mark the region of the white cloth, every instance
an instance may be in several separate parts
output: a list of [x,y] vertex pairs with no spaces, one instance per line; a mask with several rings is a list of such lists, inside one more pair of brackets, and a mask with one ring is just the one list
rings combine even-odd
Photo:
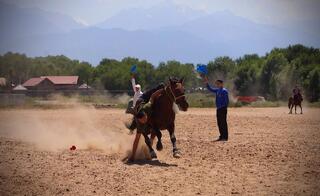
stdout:
[[133,106],[134,108],[138,99],[143,93],[141,90],[141,88],[138,92],[136,89],[136,85],[135,78],[132,78],[131,82],[132,84],[133,91],[135,92],[133,98]]

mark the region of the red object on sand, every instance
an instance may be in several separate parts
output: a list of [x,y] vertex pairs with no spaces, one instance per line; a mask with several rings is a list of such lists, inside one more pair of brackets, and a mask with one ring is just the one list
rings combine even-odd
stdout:
[[70,150],[76,150],[76,145],[75,147],[74,145],[70,147]]
[[261,96],[237,96],[236,99],[237,97],[237,101],[246,103],[250,103],[258,101],[265,101],[265,98]]

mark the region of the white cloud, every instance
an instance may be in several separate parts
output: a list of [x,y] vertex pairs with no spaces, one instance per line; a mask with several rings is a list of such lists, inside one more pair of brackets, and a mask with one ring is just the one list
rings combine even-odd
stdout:
[[73,17],[74,20],[78,23],[84,26],[90,26],[84,19],[78,18]]

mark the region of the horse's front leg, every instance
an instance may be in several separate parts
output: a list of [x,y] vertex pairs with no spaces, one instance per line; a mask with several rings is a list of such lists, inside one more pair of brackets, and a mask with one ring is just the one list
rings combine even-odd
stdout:
[[153,146],[153,143],[156,136],[154,132],[151,133],[151,139],[150,137],[151,142],[151,146]]
[[161,142],[162,134],[160,130],[161,129],[153,129],[152,133],[151,134],[151,146],[153,146],[153,143],[156,136],[157,136],[158,142],[157,140],[156,148],[159,152],[160,151],[163,149],[162,140]]
[[173,151],[173,157],[178,158],[182,157],[181,156],[180,152],[179,151],[179,150],[176,145],[176,138],[174,133],[175,127],[174,123],[171,123],[173,124],[169,126],[168,129],[170,135],[171,143],[172,141]]
[[297,114],[296,110],[297,106],[298,105],[293,106],[295,107],[295,114]]
[[300,106],[301,110],[300,114],[303,114],[302,107],[301,103],[299,106]]
[[145,142],[149,150],[150,155],[152,159],[155,158],[157,158],[157,156],[154,150],[153,150],[150,138],[149,138],[147,133],[143,133],[144,139],[145,137]]

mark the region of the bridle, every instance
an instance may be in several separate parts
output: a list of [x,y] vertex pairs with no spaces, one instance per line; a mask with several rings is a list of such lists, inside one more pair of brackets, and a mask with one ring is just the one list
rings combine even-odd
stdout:
[[177,96],[173,93],[171,85],[170,84],[165,87],[165,91],[169,98],[170,100],[171,98],[173,102],[176,103],[177,101],[178,100],[186,96],[184,95],[186,94],[184,94]]

